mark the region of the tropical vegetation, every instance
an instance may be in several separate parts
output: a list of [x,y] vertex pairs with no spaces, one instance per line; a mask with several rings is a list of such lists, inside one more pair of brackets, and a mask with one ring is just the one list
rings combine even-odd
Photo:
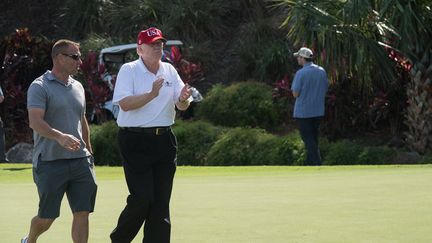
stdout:
[[[276,5],[287,9],[287,16],[282,25],[289,27],[288,36],[295,44],[312,46],[319,55],[321,64],[327,68],[334,83],[338,83],[345,79],[356,79],[350,84],[356,86],[355,90],[366,98],[368,93],[373,92],[372,87],[380,85],[386,95],[398,95],[401,86],[406,93],[398,98],[406,97],[407,108],[404,112],[404,124],[408,127],[405,134],[407,144],[410,148],[422,153],[432,150],[432,41],[432,11],[430,1],[420,0],[343,0],[335,1],[307,0],[275,0]],[[399,102],[388,104],[398,106]]]
[[[316,54],[316,62],[325,67],[332,82],[326,100],[327,112],[323,125],[323,132],[331,141],[342,138],[350,139],[367,134],[384,137],[394,146],[404,147],[422,154],[432,153],[432,47],[432,11],[430,1],[424,0],[274,0],[207,1],[193,0],[144,0],[47,1],[27,2],[5,0],[0,9],[0,60],[3,67],[0,71],[0,84],[10,96],[0,110],[9,134],[19,134],[11,139],[8,135],[8,145],[24,140],[31,140],[27,126],[18,125],[26,122],[25,93],[29,83],[50,65],[49,48],[53,40],[60,38],[70,38],[81,42],[83,53],[90,62],[92,57],[86,55],[106,46],[134,42],[138,31],[149,26],[160,27],[169,39],[181,39],[184,43],[184,55],[191,61],[198,64],[206,77],[195,84],[204,94],[205,98],[223,85],[252,80],[272,86],[273,103],[266,106],[277,109],[278,117],[270,115],[264,128],[271,126],[278,132],[278,126],[289,126],[293,99],[290,93],[290,83],[298,67],[291,54],[302,46],[311,47]],[[94,66],[84,80],[94,74]],[[249,112],[252,118],[257,115],[253,109]],[[239,110],[246,106],[238,103]],[[198,105],[197,110],[206,110]]]

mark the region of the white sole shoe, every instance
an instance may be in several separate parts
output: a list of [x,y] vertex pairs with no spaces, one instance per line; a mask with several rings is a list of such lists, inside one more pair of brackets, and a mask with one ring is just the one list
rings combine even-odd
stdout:
[[28,236],[25,236],[25,237],[21,239],[21,243],[27,243],[28,241]]

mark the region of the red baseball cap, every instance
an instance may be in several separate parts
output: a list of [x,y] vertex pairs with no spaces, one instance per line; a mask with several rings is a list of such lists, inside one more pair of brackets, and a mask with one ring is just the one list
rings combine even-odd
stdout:
[[161,31],[159,29],[152,27],[142,31],[138,34],[137,43],[138,45],[145,44],[150,44],[158,40],[163,40],[161,41],[166,42],[166,40],[163,36]]

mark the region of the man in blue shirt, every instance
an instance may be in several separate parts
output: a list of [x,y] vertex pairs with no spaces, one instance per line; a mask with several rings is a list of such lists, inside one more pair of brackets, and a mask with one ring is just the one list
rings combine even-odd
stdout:
[[324,116],[325,104],[325,97],[328,87],[327,75],[324,69],[312,62],[313,56],[313,52],[309,48],[303,47],[293,55],[297,58],[298,64],[302,66],[302,67],[295,75],[291,88],[294,97],[296,98],[293,115],[297,122],[299,127],[301,137],[305,145],[307,153],[305,164],[308,165],[321,165],[321,158],[318,146],[318,136],[320,119]]

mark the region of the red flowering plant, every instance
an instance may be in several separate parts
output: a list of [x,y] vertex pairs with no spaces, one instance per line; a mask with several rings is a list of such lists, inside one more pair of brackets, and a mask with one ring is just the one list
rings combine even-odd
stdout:
[[276,81],[273,85],[273,93],[272,91],[273,101],[278,109],[278,113],[282,115],[281,116],[283,121],[288,121],[290,116],[292,118],[292,114],[295,100],[292,94],[291,87],[291,83],[290,78],[288,74],[285,74],[282,78]]
[[113,90],[105,80],[103,80],[103,76],[105,72],[105,68],[101,65],[98,64],[98,53],[91,50],[82,61],[80,68],[82,72],[82,77],[78,79],[81,80],[85,89],[86,101],[86,111],[87,119],[91,122],[96,123],[100,123],[105,121],[111,118],[104,108],[104,103],[111,99],[112,99],[112,92]]
[[403,65],[397,65],[396,68],[397,78],[384,88],[378,88],[373,100],[369,107],[368,112],[369,122],[374,129],[386,127],[390,127],[390,132],[393,137],[399,137],[402,125],[404,112],[407,106],[407,97],[406,88],[408,80],[408,72],[411,68],[411,64],[403,63]]
[[386,49],[388,53],[388,57],[397,63],[397,67],[403,71],[405,72],[409,72],[411,70],[412,66],[412,65],[407,58],[397,51],[386,47],[385,49]]
[[18,29],[10,35],[5,37],[0,43],[0,61],[1,65],[0,74],[0,84],[5,97],[4,101],[0,106],[0,115],[4,123],[6,135],[6,147],[9,147],[19,142],[32,142],[32,131],[28,125],[28,117],[26,105],[27,103],[27,91],[29,86],[33,80],[43,74],[52,64],[50,56],[52,43],[44,38],[32,36],[27,28],[23,29]]
[[380,87],[376,93],[372,102],[369,106],[368,113],[369,121],[372,127],[375,129],[385,126],[389,125],[391,134],[394,137],[398,137],[401,129],[403,117],[403,113],[407,106],[406,86],[409,79],[408,75],[413,66],[409,61],[409,60],[396,50],[388,47],[384,47],[388,54],[388,57],[396,63],[395,68],[394,68],[397,78],[390,83],[387,87]]
[[[191,62],[185,59],[182,54],[180,50],[177,46],[171,46],[169,51],[164,51],[164,55],[162,60],[171,63],[175,67],[184,83],[192,86],[205,79],[204,72],[202,68],[201,63],[197,63]],[[194,108],[196,104],[193,102],[189,108],[185,111],[179,111],[178,114],[181,118],[186,119],[193,117]],[[199,91],[195,89],[192,94],[194,101],[199,102],[202,100],[202,96],[200,95]]]
[[292,92],[290,88],[291,83],[290,82],[288,75],[287,74],[281,79],[279,79],[275,84],[274,82],[273,97],[276,98],[287,97],[292,96]]
[[171,46],[170,51],[164,54],[163,60],[170,62],[177,70],[184,83],[191,85],[195,83],[204,79],[204,73],[202,67],[200,63],[195,63],[188,61],[184,59],[181,53],[179,48],[176,46]]

